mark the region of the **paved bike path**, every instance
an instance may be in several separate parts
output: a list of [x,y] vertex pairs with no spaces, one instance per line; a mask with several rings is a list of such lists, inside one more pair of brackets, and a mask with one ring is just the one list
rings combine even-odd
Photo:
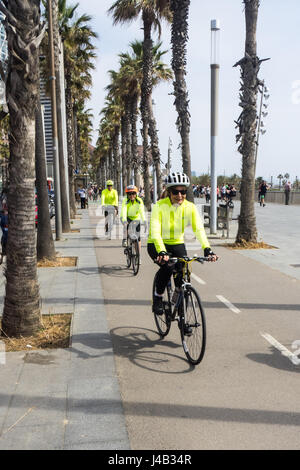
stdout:
[[[144,243],[141,270],[136,278],[125,266],[125,258],[119,240],[109,241],[96,239],[95,244],[103,288],[105,305],[114,351],[117,370],[131,449],[299,449],[300,403],[298,391],[300,366],[295,365],[268,341],[271,337],[291,352],[291,344],[300,338],[299,301],[299,280],[239,253],[220,246],[216,248],[222,259],[216,264],[196,265],[193,270],[199,280],[194,279],[193,283],[203,299],[207,319],[208,341],[206,353],[202,363],[194,368],[187,363],[182,349],[178,327],[174,323],[168,337],[162,340],[158,337],[151,310],[151,289],[156,267],[149,258]],[[92,218],[93,223],[102,219]],[[216,239],[213,244],[220,244]]]

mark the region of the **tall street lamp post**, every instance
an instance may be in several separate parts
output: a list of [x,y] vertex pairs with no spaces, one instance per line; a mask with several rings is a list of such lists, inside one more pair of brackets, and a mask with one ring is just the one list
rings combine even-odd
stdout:
[[211,94],[211,185],[210,218],[210,233],[215,234],[217,230],[217,183],[216,160],[216,152],[218,129],[218,110],[219,88],[219,71],[220,67],[219,62],[219,53],[220,31],[220,21],[215,19],[216,20],[211,20]]

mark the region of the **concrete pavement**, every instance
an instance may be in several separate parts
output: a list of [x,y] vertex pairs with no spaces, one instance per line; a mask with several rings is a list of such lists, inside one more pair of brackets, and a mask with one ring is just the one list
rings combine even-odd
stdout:
[[[130,449],[115,367],[111,339],[107,324],[104,307],[103,296],[94,249],[92,230],[87,211],[83,211],[82,219],[75,222],[74,228],[80,228],[80,233],[68,233],[64,241],[56,242],[56,249],[62,256],[78,256],[77,268],[38,268],[38,274],[43,300],[41,313],[73,313],[72,330],[72,342],[70,348],[38,351],[30,351],[6,353],[5,364],[0,364],[0,450],[19,449],[25,450],[46,449]],[[1,288],[3,296],[4,283]]]
[[[232,240],[211,238],[211,243],[223,258],[219,265],[210,265],[194,271],[206,284],[195,285],[203,297],[208,321],[208,345],[203,364],[192,369],[185,359],[176,328],[172,326],[170,334],[163,342],[157,337],[150,306],[151,286],[155,267],[147,256],[144,242],[142,270],[135,279],[125,267],[125,259],[119,240],[108,241],[97,237],[99,224],[104,224],[92,203],[89,211],[82,210],[82,219],[75,222],[74,228],[80,228],[80,233],[67,234],[65,241],[56,242],[57,249],[63,256],[78,256],[77,268],[39,268],[39,277],[43,302],[42,313],[73,313],[72,342],[70,349],[7,353],[5,365],[0,363],[0,449],[164,449],[299,448],[300,405],[297,386],[300,366],[296,366],[261,334],[268,334],[290,350],[292,341],[300,339],[298,270],[289,264],[297,264],[298,243],[297,239],[298,221],[295,213],[281,212],[271,204],[257,210],[259,233],[265,242],[278,246],[278,250],[251,250],[231,251],[219,245],[233,241],[237,223],[232,223]],[[230,311],[220,300],[221,296],[229,299],[239,312]],[[274,218],[283,222],[274,233]],[[196,252],[192,244],[190,254]],[[281,207],[289,210],[295,206]]]

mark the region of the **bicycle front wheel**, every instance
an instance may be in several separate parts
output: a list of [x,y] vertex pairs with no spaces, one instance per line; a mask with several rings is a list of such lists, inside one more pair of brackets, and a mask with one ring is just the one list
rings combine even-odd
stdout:
[[200,298],[196,290],[192,287],[188,287],[184,294],[184,314],[180,321],[180,327],[182,343],[185,354],[189,362],[194,365],[199,364],[203,358],[205,352],[206,340],[206,327],[204,310],[201,304]]
[[[153,309],[154,317],[157,329],[161,337],[164,337],[169,333],[171,324],[171,320],[170,316],[171,312],[171,307],[170,292],[168,288],[166,288],[163,299],[164,307],[164,313],[160,315],[157,315]],[[152,293],[152,301],[154,304],[155,286],[156,284],[157,272],[154,278]]]
[[127,268],[130,268],[131,264],[131,258],[132,260],[131,256],[132,248],[129,240],[127,237],[127,246],[124,251],[125,255],[126,253],[126,258]]
[[139,244],[137,240],[134,240],[132,243],[132,266],[134,274],[135,275],[137,275],[139,270],[140,262],[140,257]]

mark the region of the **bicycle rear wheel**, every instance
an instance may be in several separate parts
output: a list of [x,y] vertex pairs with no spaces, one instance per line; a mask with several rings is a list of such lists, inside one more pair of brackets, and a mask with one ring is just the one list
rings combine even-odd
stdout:
[[[153,309],[154,317],[157,329],[161,337],[164,337],[169,333],[171,324],[171,307],[170,290],[166,287],[165,292],[163,297],[164,309],[164,313],[161,315],[157,315]],[[154,302],[155,289],[157,274],[157,272],[154,278],[152,293],[152,306]]]
[[180,327],[182,343],[185,354],[189,362],[194,365],[199,364],[203,358],[205,352],[206,340],[206,327],[204,310],[201,304],[200,298],[196,290],[190,286],[186,290],[184,294],[184,315],[180,321]]
[[140,257],[139,244],[137,240],[134,240],[132,243],[132,252],[131,256],[132,262],[132,266],[134,274],[135,275],[137,275],[139,270],[140,262]]

